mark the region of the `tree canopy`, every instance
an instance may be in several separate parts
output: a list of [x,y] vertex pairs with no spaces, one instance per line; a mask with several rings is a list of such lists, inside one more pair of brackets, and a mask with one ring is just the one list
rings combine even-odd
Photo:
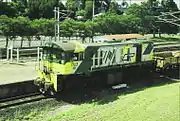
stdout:
[[[55,23],[53,10],[55,6],[60,7],[60,10],[70,10],[74,13],[66,19],[60,21],[60,35],[66,37],[77,36],[77,35],[83,38],[88,37],[92,37],[96,34],[111,34],[134,33],[140,33],[144,34],[151,33],[177,33],[179,29],[177,26],[161,22],[158,22],[157,16],[161,15],[161,12],[170,12],[179,10],[177,6],[173,0],[163,0],[160,2],[157,0],[149,0],[140,4],[133,4],[123,11],[119,9],[119,6],[117,2],[113,0],[104,0],[100,1],[96,0],[94,4],[95,4],[95,14],[100,13],[104,13],[97,17],[92,18],[93,6],[93,2],[90,0],[67,0],[65,6],[58,0],[30,0],[28,3],[23,0],[21,1],[17,0],[13,0],[13,2],[7,3],[0,1],[0,33],[7,37],[26,36],[38,36],[42,35],[47,36],[54,36],[54,25]],[[82,16],[84,19],[77,19],[77,16]],[[169,16],[166,17],[169,18]]]
[[64,5],[60,2],[58,1],[60,0],[30,0],[28,3],[28,16],[33,19],[40,18],[53,18],[54,16],[54,11],[53,13],[54,7],[60,7],[60,9],[65,9]]

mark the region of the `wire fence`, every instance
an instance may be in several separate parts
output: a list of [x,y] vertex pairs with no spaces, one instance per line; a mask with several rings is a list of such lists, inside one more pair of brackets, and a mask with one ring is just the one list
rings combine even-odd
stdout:
[[37,47],[25,48],[15,48],[9,47],[11,48],[4,49],[6,48],[0,49],[0,62],[16,63],[21,63],[34,62],[38,62],[39,59],[41,54],[42,54],[42,48]]
[[[27,47],[40,46],[44,45],[46,42],[55,41],[55,38],[53,37],[45,36],[47,37],[43,36],[38,37],[40,38],[35,37],[31,37],[30,41],[26,38],[23,39],[23,43],[21,40],[22,39],[21,37],[17,37],[14,39],[9,39],[8,44],[7,46],[10,47],[10,46],[17,47],[21,47],[22,44],[22,47]],[[82,41],[82,38],[78,37],[60,37],[60,40],[57,40],[57,42],[63,41],[78,40]],[[0,48],[5,48],[7,43],[6,42],[6,38],[4,36],[0,36]],[[85,41],[91,40],[90,39],[90,38],[86,38]]]

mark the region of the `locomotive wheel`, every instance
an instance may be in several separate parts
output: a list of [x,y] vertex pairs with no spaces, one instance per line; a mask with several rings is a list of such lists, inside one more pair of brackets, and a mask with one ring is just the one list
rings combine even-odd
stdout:
[[46,91],[46,95],[49,97],[55,97],[56,95],[56,91],[55,93],[54,89],[51,88]]
[[39,87],[39,91],[44,95],[46,94],[46,92],[44,88],[43,87]]
[[34,85],[39,86],[41,82],[41,81],[40,77],[38,77],[34,80],[33,84],[34,82]]
[[49,97],[55,97],[56,96],[56,92],[52,89],[45,90],[44,88],[40,87],[39,90],[44,96]]

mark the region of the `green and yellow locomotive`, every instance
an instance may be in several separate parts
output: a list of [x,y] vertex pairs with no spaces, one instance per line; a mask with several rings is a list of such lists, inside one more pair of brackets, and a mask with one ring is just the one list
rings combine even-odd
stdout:
[[128,36],[122,38],[114,37],[113,39],[107,38],[109,39],[103,39],[103,42],[85,43],[81,43],[77,41],[61,42],[47,42],[43,47],[43,52],[38,71],[38,75],[39,77],[35,80],[35,84],[39,86],[41,92],[45,93],[48,92],[51,94],[61,91],[65,88],[66,81],[69,78],[77,76],[86,77],[91,76],[95,73],[103,73],[107,78],[100,81],[107,81],[108,84],[120,83],[122,78],[122,71],[113,71],[116,70],[122,70],[129,67],[139,67],[146,66],[149,68],[153,67],[153,43],[143,38],[138,38],[134,36]]

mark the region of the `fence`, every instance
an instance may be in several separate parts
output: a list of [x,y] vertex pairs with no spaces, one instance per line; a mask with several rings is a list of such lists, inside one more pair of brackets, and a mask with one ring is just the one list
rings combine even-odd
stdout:
[[21,48],[17,48],[9,47],[11,48],[7,48],[6,56],[6,60],[11,63],[23,63],[27,62],[38,61],[39,63],[40,58],[42,55],[42,48],[38,47]]

